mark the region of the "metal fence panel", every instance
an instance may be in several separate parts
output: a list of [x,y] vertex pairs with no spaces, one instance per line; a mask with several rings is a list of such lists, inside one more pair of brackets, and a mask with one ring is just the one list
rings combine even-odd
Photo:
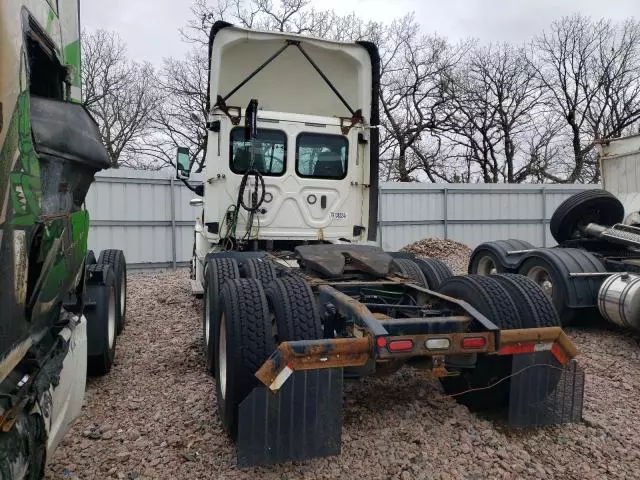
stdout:
[[[468,244],[472,248],[485,241],[497,239],[518,238],[528,241],[537,246],[551,246],[555,244],[549,232],[548,223],[555,208],[570,195],[582,190],[601,187],[594,185],[520,185],[413,184],[385,183],[381,185],[378,234],[379,243],[387,250],[396,250],[414,241],[429,237],[447,238]],[[89,192],[86,203],[92,219],[88,246],[96,252],[108,248],[117,248],[125,251],[130,268],[165,268],[187,264],[191,257],[193,245],[193,225],[196,217],[202,215],[202,209],[189,206],[189,200],[196,196],[179,181],[172,180],[172,171],[151,172],[126,169],[101,171]],[[196,183],[202,178],[197,174],[193,179]]]
[[551,246],[556,244],[549,231],[548,221],[556,207],[570,195],[586,189],[602,188],[598,185],[547,185],[525,184],[514,185],[496,184],[409,184],[385,183],[381,185],[379,239],[381,246],[386,250],[397,250],[414,241],[429,237],[446,238],[462,242],[473,248],[482,242],[498,239],[517,238],[528,241],[537,246]]

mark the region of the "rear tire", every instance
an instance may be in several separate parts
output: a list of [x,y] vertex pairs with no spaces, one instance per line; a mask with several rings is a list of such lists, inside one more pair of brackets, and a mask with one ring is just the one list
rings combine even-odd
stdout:
[[270,310],[274,314],[277,332],[276,342],[302,340],[314,340],[322,338],[323,329],[319,312],[316,306],[314,295],[307,282],[300,278],[292,276],[275,279],[265,291]]
[[219,342],[216,352],[220,355],[215,367],[217,406],[223,429],[233,439],[237,438],[239,405],[253,389],[261,384],[255,376],[256,372],[273,352],[276,346],[273,340],[268,306],[264,291],[259,282],[253,279],[227,280],[221,289],[219,316],[215,325]]
[[236,279],[240,277],[238,266],[236,260],[231,258],[222,258],[208,257],[205,269],[204,296],[203,321],[203,340],[206,358],[206,367],[208,372],[213,375],[214,371],[216,358],[217,332],[214,325],[219,315],[220,303],[220,291],[222,286],[227,279]]
[[[511,374],[512,356],[498,356],[478,355],[475,368],[461,370],[460,375],[440,378],[441,383],[446,393],[453,396],[459,402],[475,410],[488,410],[504,408],[508,404],[510,389],[510,379],[497,382]],[[522,327],[517,307],[505,288],[494,278],[476,275],[452,277],[439,288],[440,293],[466,301],[501,329],[516,329]],[[466,390],[485,388],[495,384],[492,388],[468,392]]]
[[414,260],[401,258],[395,258],[393,264],[399,273],[414,280],[416,284],[420,286],[426,288],[430,288],[426,278],[422,271],[418,265]]
[[589,223],[596,223],[607,227],[622,222],[624,218],[624,208],[621,202],[613,195],[605,190],[587,190],[573,195],[561,203],[553,213],[550,223],[550,230],[554,239],[560,244],[574,238],[583,236],[579,233],[580,226],[585,226]]
[[277,272],[275,267],[268,259],[252,258],[247,258],[243,263],[240,271],[242,278],[253,278],[259,280],[265,287],[277,277]]
[[550,297],[559,315],[562,326],[575,325],[581,320],[587,320],[598,316],[597,301],[598,290],[606,277],[578,278],[570,278],[569,273],[585,273],[606,272],[604,265],[592,254],[582,250],[567,248],[539,249],[527,255],[519,269],[520,274],[528,277],[541,287],[545,293]]
[[[108,265],[95,264],[87,266],[87,279],[86,294],[91,301],[95,301],[95,306],[87,307],[84,312],[87,319],[87,334],[88,348],[87,371],[88,375],[106,375],[111,369],[115,355],[117,331],[117,300],[116,279],[112,268]],[[102,281],[97,280],[101,275]]]
[[[532,328],[555,327],[560,326],[560,319],[552,301],[536,283],[527,277],[515,274],[501,274],[493,277],[504,287],[515,302],[519,312],[523,328]],[[536,385],[537,389],[528,389],[529,400],[539,401],[544,399],[555,390],[561,377],[561,369],[552,367],[542,368],[539,364],[547,364],[553,360],[548,360],[548,352],[537,352],[519,362],[519,369],[523,369],[525,364],[537,367],[529,372],[527,382],[532,385]]]
[[111,266],[114,272],[116,280],[118,317],[118,324],[117,333],[119,334],[123,331],[126,321],[127,293],[127,269],[125,256],[122,250],[109,249],[101,252],[96,263],[103,265],[107,264]]
[[515,303],[519,313],[522,328],[536,328],[560,326],[560,319],[558,313],[551,300],[535,282],[527,277],[515,274],[502,274],[491,277],[498,281],[508,292]]
[[422,272],[427,282],[428,288],[432,290],[437,290],[445,281],[454,276],[453,272],[445,263],[437,259],[431,258],[416,258],[415,262]]

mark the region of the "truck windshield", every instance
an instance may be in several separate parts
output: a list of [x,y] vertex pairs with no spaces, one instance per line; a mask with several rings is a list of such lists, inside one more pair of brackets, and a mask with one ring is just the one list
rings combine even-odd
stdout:
[[337,179],[341,179],[345,178],[347,173],[348,157],[348,141],[345,136],[311,133],[301,133],[297,138],[296,167],[297,174],[302,177]]
[[[258,129],[255,144],[255,155],[253,161],[253,169],[258,171],[265,175],[278,176],[284,174],[286,163],[286,136],[283,131],[266,129]],[[230,167],[233,172],[237,174],[243,174],[248,170],[251,164],[251,142],[245,140],[243,127],[238,127],[231,130],[230,155]]]

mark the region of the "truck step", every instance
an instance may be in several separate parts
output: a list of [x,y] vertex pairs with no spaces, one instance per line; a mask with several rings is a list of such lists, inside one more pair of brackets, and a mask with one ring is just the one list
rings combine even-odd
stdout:
[[197,297],[202,297],[204,294],[204,290],[202,284],[196,280],[190,280],[192,294]]

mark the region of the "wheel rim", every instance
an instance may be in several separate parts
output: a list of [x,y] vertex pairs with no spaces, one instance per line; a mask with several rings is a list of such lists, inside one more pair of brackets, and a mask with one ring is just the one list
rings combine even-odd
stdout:
[[527,277],[531,279],[540,286],[546,295],[553,298],[553,282],[551,274],[543,267],[539,266],[535,266],[527,273]]
[[486,276],[490,275],[494,275],[498,273],[498,269],[494,261],[490,256],[484,256],[479,259],[478,266],[477,274]]
[[205,345],[209,345],[210,327],[210,320],[211,316],[209,295],[205,293],[205,308],[204,331],[204,335]]
[[219,379],[221,395],[224,400],[226,393],[227,374],[226,341],[226,326],[225,317],[223,313],[221,316],[220,323],[219,346],[218,350],[219,352],[218,357]]
[[116,329],[116,301],[115,288],[110,288],[108,307],[108,336],[109,348],[112,349],[115,341]]

